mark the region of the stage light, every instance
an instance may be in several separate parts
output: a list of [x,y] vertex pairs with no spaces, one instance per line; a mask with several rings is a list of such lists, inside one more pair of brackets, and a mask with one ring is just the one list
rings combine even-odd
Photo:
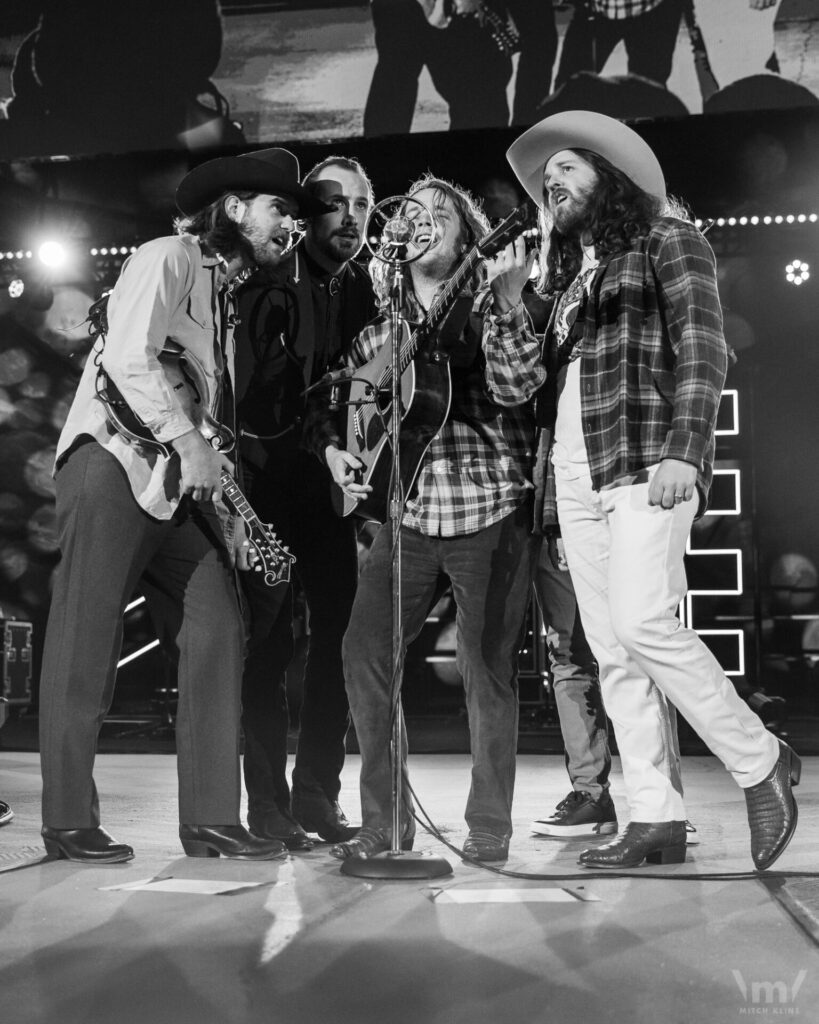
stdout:
[[21,297],[25,290],[25,286],[24,281],[20,278],[15,278],[8,283],[8,294],[13,299],[17,299]]
[[68,256],[66,249],[60,242],[50,240],[43,243],[39,248],[37,253],[38,257],[42,263],[50,268],[58,268],[62,266],[66,263]]
[[786,265],[785,272],[786,280],[794,285],[799,286],[810,278],[810,271],[809,264],[796,258],[790,263]]

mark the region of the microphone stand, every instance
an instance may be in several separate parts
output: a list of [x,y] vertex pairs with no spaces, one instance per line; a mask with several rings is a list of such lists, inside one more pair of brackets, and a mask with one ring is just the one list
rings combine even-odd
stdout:
[[401,529],[404,499],[400,468],[400,437],[403,408],[401,390],[401,314],[403,306],[403,278],[401,267],[405,260],[406,244],[390,246],[390,256],[385,259],[390,269],[390,293],[389,316],[391,352],[391,415],[389,433],[392,454],[391,471],[391,490],[388,519],[392,554],[391,578],[392,626],[392,660],[391,709],[392,727],[390,744],[392,821],[390,850],[369,858],[350,857],[342,862],[340,873],[352,877],[378,879],[429,879],[452,874],[452,867],[445,858],[401,849],[403,830],[403,768],[406,737],[401,700],[404,659],[401,574]]

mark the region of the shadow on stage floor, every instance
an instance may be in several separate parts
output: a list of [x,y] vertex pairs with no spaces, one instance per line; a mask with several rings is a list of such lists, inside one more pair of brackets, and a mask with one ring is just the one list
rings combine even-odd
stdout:
[[[101,754],[95,772],[105,827],[137,851],[132,863],[104,866],[44,861],[39,836],[39,774],[37,753],[1,751],[0,794],[14,806],[15,819],[0,830],[0,1005],[9,1024],[452,1024],[725,1024],[751,1016],[792,1016],[814,1022],[819,998],[816,914],[798,915],[817,903],[817,879],[796,876],[817,869],[819,779],[815,759],[806,757],[799,791],[800,821],[796,836],[769,877],[752,876],[743,796],[713,757],[687,757],[682,761],[688,812],[698,828],[700,843],[688,849],[686,863],[635,870],[624,876],[586,872],[576,864],[579,851],[598,840],[542,838],[531,834],[528,823],[552,809],[568,788],[561,756],[519,756],[512,841],[506,876],[465,863],[425,831],[418,834],[415,850],[446,856],[453,873],[434,881],[371,881],[342,876],[325,843],[278,861],[255,863],[184,857],[176,834],[176,758],[160,754]],[[469,783],[469,758],[463,755],[418,754],[409,758],[413,785],[447,839],[459,846],[466,833],[462,815]],[[358,756],[351,755],[344,766],[341,803],[352,819],[357,815]],[[612,791],[622,824],[626,811],[619,762],[615,759]],[[242,886],[229,895],[206,894],[202,889]]]

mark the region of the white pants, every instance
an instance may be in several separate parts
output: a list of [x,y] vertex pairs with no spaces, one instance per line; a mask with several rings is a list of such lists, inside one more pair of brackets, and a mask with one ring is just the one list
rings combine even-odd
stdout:
[[693,630],[683,626],[675,614],[687,588],[683,560],[686,543],[696,510],[696,498],[668,510],[648,504],[648,482],[594,492],[588,472],[575,479],[557,478],[558,515],[586,637],[598,662],[604,705],[613,724],[619,751],[632,821],[651,822],[685,819],[682,788],[674,756],[667,699],[681,712],[744,789],[758,783],[770,773],[778,757],[778,742],[739,696],[715,658]]

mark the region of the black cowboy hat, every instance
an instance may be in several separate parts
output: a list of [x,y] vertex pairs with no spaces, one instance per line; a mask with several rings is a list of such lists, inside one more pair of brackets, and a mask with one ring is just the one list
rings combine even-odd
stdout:
[[283,148],[269,148],[235,156],[215,158],[195,167],[183,178],[176,191],[176,205],[185,216],[192,216],[227,192],[245,190],[290,198],[297,204],[297,216],[302,218],[330,212],[333,208],[321,201],[299,183],[299,164],[295,155]]

